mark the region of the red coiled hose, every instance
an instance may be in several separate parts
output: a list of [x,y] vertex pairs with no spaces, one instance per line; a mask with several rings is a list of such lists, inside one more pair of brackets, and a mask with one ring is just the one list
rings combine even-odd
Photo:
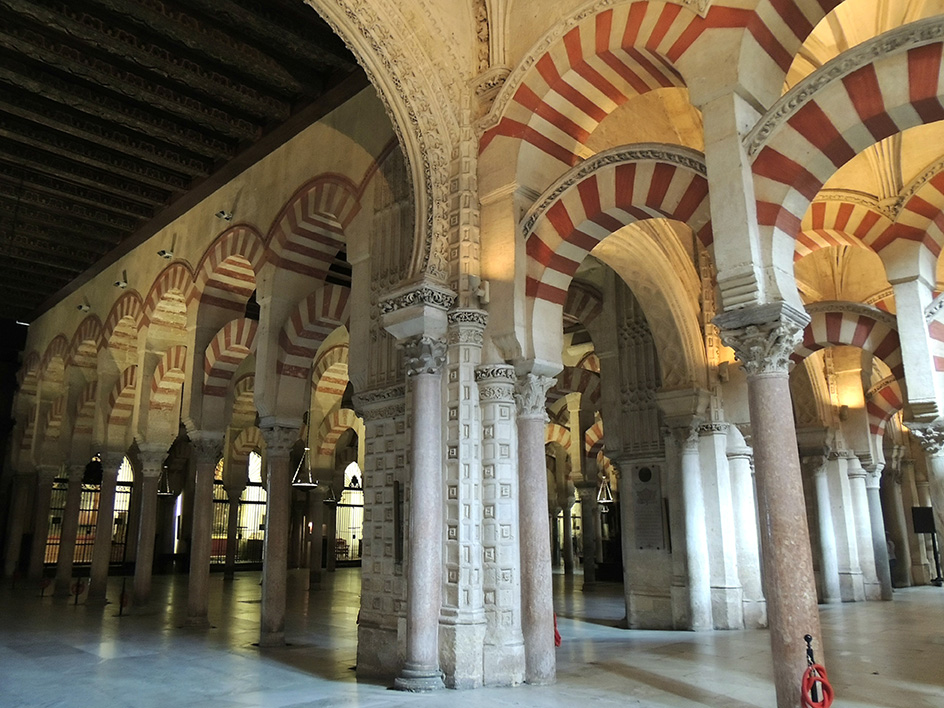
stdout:
[[833,690],[828,680],[826,670],[822,665],[813,663],[808,666],[802,678],[802,707],[807,708],[828,708],[832,705],[834,696]]

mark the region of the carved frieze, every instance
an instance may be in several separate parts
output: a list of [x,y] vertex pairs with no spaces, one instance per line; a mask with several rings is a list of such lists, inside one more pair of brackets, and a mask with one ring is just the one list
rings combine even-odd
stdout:
[[539,418],[543,420],[547,420],[545,405],[547,392],[556,382],[555,378],[530,374],[526,374],[517,378],[515,386],[514,396],[517,406],[518,418]]
[[282,424],[266,424],[264,421],[261,427],[262,434],[266,444],[266,451],[268,456],[273,457],[287,457],[295,443],[299,440],[299,427]]
[[386,314],[410,307],[419,306],[430,306],[445,310],[451,308],[456,298],[455,293],[445,289],[436,287],[428,283],[424,283],[419,286],[396,294],[380,302],[379,305],[381,314]]
[[734,350],[737,358],[742,364],[749,376],[773,373],[787,373],[791,355],[801,340],[804,328],[809,322],[809,315],[784,303],[775,303],[754,308],[727,312],[715,318],[715,324],[719,326],[722,342]]

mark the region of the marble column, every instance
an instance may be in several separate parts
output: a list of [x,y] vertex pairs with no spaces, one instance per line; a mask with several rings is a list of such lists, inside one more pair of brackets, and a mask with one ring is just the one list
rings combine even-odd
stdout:
[[827,471],[827,482],[829,489],[829,503],[835,531],[839,566],[840,590],[843,602],[858,602],[866,599],[863,575],[860,565],[858,546],[854,521],[851,482],[847,473],[847,453],[832,451],[828,454]]
[[23,473],[16,473],[13,478],[9,518],[4,555],[4,577],[11,578],[19,570],[20,552],[28,514],[28,505],[30,493],[30,485],[33,481],[33,476]]
[[[738,573],[743,592],[743,614],[745,627],[760,628],[767,626],[766,600],[764,596],[761,582],[760,559],[756,503],[754,490],[752,450],[743,445],[726,449],[730,471],[734,522],[737,531],[735,537]],[[729,428],[729,441],[733,431]]]
[[915,476],[915,461],[909,457],[902,457],[900,465],[902,478],[902,494],[906,519],[908,545],[911,559],[910,576],[913,585],[928,585],[932,575],[923,535],[914,533],[911,508],[920,506]]
[[102,454],[101,461],[103,473],[99,497],[95,538],[91,563],[89,589],[86,603],[93,604],[104,604],[106,600],[107,581],[111,556],[114,524],[114,512],[118,472],[124,458],[124,453],[111,451]]
[[912,586],[910,569],[912,563],[902,493],[902,475],[900,467],[900,460],[895,460],[886,466],[880,478],[879,485],[880,501],[889,537],[894,545],[895,562],[893,566],[889,557],[892,587],[908,587]]
[[581,502],[582,554],[583,582],[582,589],[590,592],[595,587],[597,562],[596,555],[597,528],[594,517],[599,513],[596,502],[597,486],[592,480],[584,480],[575,484]]
[[934,423],[926,426],[911,425],[911,431],[917,438],[925,452],[928,481],[926,496],[930,496],[930,504],[934,510],[935,525],[938,532],[939,548],[941,538],[944,537],[944,423]]
[[409,505],[409,531],[407,541],[406,645],[403,665],[394,685],[397,690],[425,692],[444,687],[439,661],[439,617],[442,604],[443,530],[442,398],[442,371],[446,352],[443,340],[425,336],[417,336],[402,341],[407,376],[410,382],[412,418],[410,424],[411,458]]
[[545,396],[556,379],[528,373],[518,377],[514,395],[517,403],[520,549],[521,569],[521,599],[522,629],[525,651],[525,681],[532,684],[548,684],[556,681],[556,661],[553,624],[554,614],[547,520],[547,480],[544,445],[546,423]]
[[67,494],[61,530],[58,558],[55,577],[54,596],[61,598],[68,598],[71,593],[71,586],[82,493],[82,480],[84,472],[84,465],[74,465],[69,468]]
[[823,455],[804,456],[802,463],[814,481],[817,518],[819,529],[818,540],[821,562],[822,603],[838,603],[842,601],[839,573],[839,564],[835,529],[830,502],[830,495],[827,474],[827,457]]
[[854,528],[859,557],[859,564],[862,571],[866,597],[867,600],[877,600],[881,598],[881,590],[877,573],[876,558],[872,538],[872,523],[870,517],[870,510],[866,485],[866,472],[857,456],[851,453],[846,455],[847,461],[847,473],[850,483]]
[[50,508],[53,484],[59,470],[59,466],[49,465],[39,465],[36,472],[36,491],[34,499],[33,526],[33,532],[27,578],[34,581],[38,580],[43,577],[47,541],[48,537]]
[[326,534],[327,538],[326,549],[327,559],[326,557],[325,569],[327,573],[332,573],[336,572],[337,555],[337,501],[336,496],[326,500],[324,509]]
[[785,303],[772,303],[726,312],[715,319],[725,344],[732,347],[746,371],[763,554],[763,563],[774,677],[778,708],[796,708],[800,703],[800,678],[807,667],[804,635],[811,634],[817,658],[828,666],[823,648],[803,489],[788,379],[789,357],[800,340],[809,315]]
[[710,569],[704,495],[699,460],[699,441],[698,422],[694,421],[690,426],[672,428],[679,455],[684,536],[688,591],[687,596],[689,629],[699,631],[713,629],[711,594]]
[[194,492],[193,515],[188,586],[188,595],[186,624],[191,627],[206,628],[210,626],[208,615],[210,563],[212,548],[212,530],[214,507],[213,494],[214,474],[222,453],[223,434],[213,431],[196,431],[189,434],[191,441],[192,464],[194,471]]
[[[513,454],[516,438],[514,389],[516,381],[514,367],[502,364],[481,365],[475,369],[475,379],[478,386],[482,424],[489,434],[482,439],[482,495],[484,506],[482,526],[483,561],[483,587],[486,629],[484,641],[484,680],[487,685],[517,685],[525,679],[525,650],[521,622],[521,596],[518,498],[520,493]],[[568,509],[565,518],[570,518]]]
[[227,536],[224,567],[224,581],[232,581],[235,577],[235,570],[238,541],[239,499],[245,487],[237,488],[228,485],[225,489],[227,497]]
[[309,570],[309,590],[315,590],[320,589],[322,576],[324,527],[325,511],[325,487],[321,485],[309,493],[308,497],[309,505],[309,511],[308,515],[312,525],[310,549]]
[[562,512],[562,531],[561,538],[563,558],[563,566],[564,574],[572,577],[574,570],[573,533],[572,515],[573,495],[567,495],[560,500]]
[[156,535],[158,493],[158,485],[168,446],[159,444],[140,444],[141,471],[140,512],[138,527],[138,537],[133,584],[133,606],[137,612],[147,608],[150,598]]
[[298,437],[300,422],[288,423],[265,417],[260,425],[266,444],[267,478],[267,495],[264,542],[264,559],[262,581],[262,598],[260,612],[260,647],[284,646],[287,571],[287,563],[292,471],[290,467],[290,452]]
[[866,485],[871,531],[871,536],[876,572],[880,588],[880,600],[892,600],[892,582],[885,528],[880,492],[880,472],[873,470],[867,470]]

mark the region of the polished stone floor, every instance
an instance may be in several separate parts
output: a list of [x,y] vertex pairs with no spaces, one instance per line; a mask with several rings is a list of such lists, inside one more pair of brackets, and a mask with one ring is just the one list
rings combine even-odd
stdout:
[[[286,648],[260,650],[252,644],[258,638],[259,573],[245,573],[229,584],[218,575],[211,576],[210,631],[182,628],[186,607],[186,576],[156,577],[152,613],[119,617],[116,603],[97,608],[41,596],[36,586],[0,587],[0,707],[175,708],[362,706],[371,708],[406,706],[465,708],[476,706],[622,706],[742,708],[774,706],[768,639],[766,631],[690,632],[625,631],[615,627],[623,614],[618,586],[599,584],[595,593],[582,593],[579,584],[555,575],[557,608],[563,643],[558,652],[558,684],[547,687],[524,687],[415,695],[391,691],[382,683],[358,680],[354,673],[359,570],[340,569],[314,594],[303,591],[301,570],[290,573]],[[944,588],[924,587],[895,591],[895,600],[821,607],[828,671],[837,695],[836,708],[942,708],[944,704]],[[112,577],[108,596],[117,601],[122,580]]]

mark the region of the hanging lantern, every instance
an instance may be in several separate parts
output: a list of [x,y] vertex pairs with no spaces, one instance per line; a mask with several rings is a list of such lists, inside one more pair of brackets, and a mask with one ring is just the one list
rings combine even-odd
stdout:
[[597,496],[597,503],[603,506],[602,512],[605,513],[608,509],[608,505],[613,503],[614,500],[612,494],[609,484],[607,475],[604,475],[601,480]]
[[158,488],[157,492],[158,496],[167,497],[171,497],[176,496],[174,492],[171,488],[169,482],[168,467],[164,465],[161,472],[158,483]]
[[319,486],[318,480],[313,479],[309,462],[309,457],[310,447],[305,447],[292,481],[292,487],[302,490],[313,490]]

